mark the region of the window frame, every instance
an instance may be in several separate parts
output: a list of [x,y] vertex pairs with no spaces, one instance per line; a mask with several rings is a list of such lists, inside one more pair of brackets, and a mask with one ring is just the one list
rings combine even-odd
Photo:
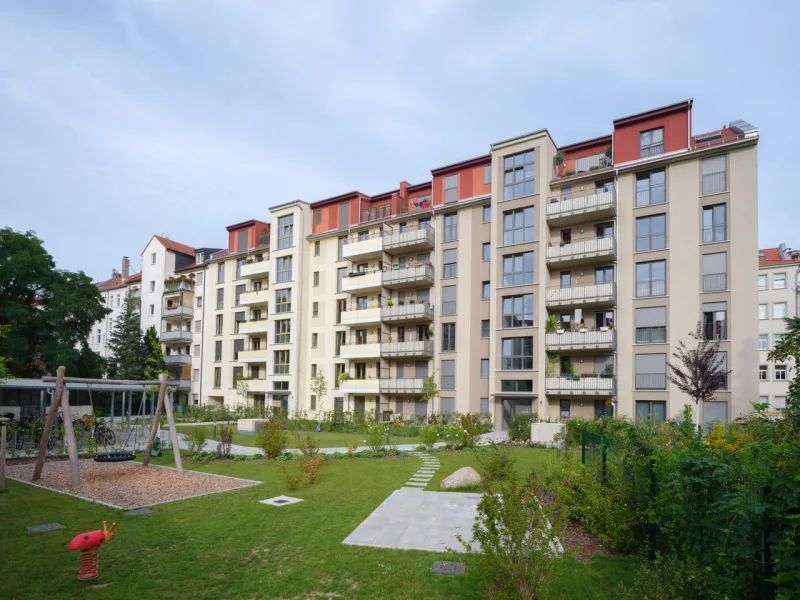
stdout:
[[275,290],[275,314],[283,314],[292,312],[292,292],[291,288],[285,288],[283,289]]
[[[520,337],[501,338],[501,370],[506,371],[528,371],[533,369],[533,336],[518,336]],[[510,346],[511,353],[507,353],[507,342]],[[529,348],[530,354],[525,353]]]
[[453,323],[442,323],[442,347],[441,352],[456,352],[456,323],[452,322]]
[[[529,206],[503,212],[503,246],[509,246],[518,244],[531,243],[535,241],[535,207]],[[518,224],[517,219],[519,213],[521,220],[521,224]],[[516,240],[518,233],[520,236],[520,240]],[[528,216],[530,216],[530,225],[528,222]],[[510,227],[508,227],[508,222],[510,218]]]
[[[443,204],[448,204],[457,203],[459,199],[459,195],[460,173],[458,173],[444,176],[443,187]],[[452,185],[454,181],[456,183]]]
[[443,242],[454,242],[458,240],[458,212],[451,212],[443,215]]
[[[640,159],[663,155],[664,154],[665,148],[665,129],[663,125],[662,126],[653,128],[639,132],[639,149]],[[656,132],[660,132],[660,141],[654,141]],[[645,142],[645,136],[650,136],[650,142]]]
[[[503,278],[503,287],[514,287],[526,285],[533,285],[535,276],[535,258],[533,249],[528,251],[504,255],[503,256],[502,274]],[[526,257],[530,257],[531,270],[526,272]],[[521,261],[521,270],[517,271],[517,260]],[[507,267],[510,263],[510,270],[507,271]],[[521,280],[519,283],[518,278]]]
[[[661,168],[638,172],[636,174],[634,194],[635,192],[634,207],[638,208],[663,204],[667,202],[666,168]],[[652,184],[653,175],[663,173],[663,183]],[[647,203],[640,203],[640,195],[646,191],[647,193]],[[656,201],[654,201],[654,195],[653,191],[663,189],[661,200],[656,194]],[[640,181],[647,179],[647,188],[640,187]]]
[[286,256],[276,258],[276,284],[287,283],[293,281],[293,265],[292,256]]
[[287,344],[291,343],[291,319],[276,319],[273,334],[274,344]]
[[536,195],[536,148],[532,149],[503,157],[503,200],[506,201]]
[[286,375],[290,374],[289,370],[290,366],[290,349],[273,350],[273,375]]
[[[667,245],[667,224],[666,213],[658,213],[660,214],[649,215],[635,218],[635,235],[636,237],[635,252],[646,252],[666,249]],[[663,233],[653,233],[653,221],[658,218],[663,219]],[[647,221],[648,234],[639,236],[639,224]],[[663,245],[659,247],[652,241],[659,236],[663,239]],[[640,240],[647,239],[647,248],[640,247]]]
[[[533,293],[529,293],[517,295],[503,296],[501,305],[502,325],[503,329],[517,329],[529,327],[533,327],[534,323],[534,311],[535,313]],[[526,305],[526,300],[529,300],[530,306],[530,313],[527,312]],[[519,302],[521,311],[517,313],[517,305]],[[510,306],[510,312],[507,312],[507,306]],[[528,315],[531,318],[527,319]]]
[[276,244],[276,249],[281,250],[290,248],[294,246],[293,241],[293,236],[294,214],[289,214],[278,217]]

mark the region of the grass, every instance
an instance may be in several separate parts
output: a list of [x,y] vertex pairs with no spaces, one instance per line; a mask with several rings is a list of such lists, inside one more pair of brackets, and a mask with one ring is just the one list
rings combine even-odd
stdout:
[[[0,495],[0,544],[4,554],[0,566],[0,598],[86,598],[89,593],[94,600],[158,597],[177,599],[220,598],[304,598],[333,593],[348,599],[480,599],[481,576],[474,556],[457,556],[468,564],[465,576],[453,577],[431,575],[432,561],[455,558],[446,554],[344,546],[340,542],[393,491],[401,486],[420,466],[419,458],[342,460],[323,464],[317,484],[289,492],[285,487],[278,462],[184,461],[187,469],[264,481],[264,485],[157,506],[155,516],[127,517],[119,511],[8,480],[8,493]],[[633,562],[625,558],[599,557],[585,564],[566,558],[553,584],[553,597],[562,600],[577,598],[604,600],[614,598],[615,583],[632,570]],[[87,583],[77,581],[78,555],[65,549],[74,535],[101,527],[102,520],[117,521],[116,539],[101,550],[99,579]],[[474,461],[472,453],[441,454],[441,474]],[[515,449],[521,476],[542,458],[543,450]],[[286,493],[305,499],[303,503],[277,508],[257,504],[258,500]],[[27,534],[26,526],[60,522],[67,529],[47,534]],[[153,459],[153,464],[172,465],[171,457],[166,455]]]
[[[306,431],[289,431],[289,448],[297,448],[305,437],[309,436],[317,440],[320,448],[345,448],[345,442],[364,446],[365,433],[310,432]],[[256,436],[252,434],[241,434],[235,431],[235,424],[233,424],[234,430],[233,444],[244,446],[255,447]],[[186,434],[195,429],[201,429],[205,434],[208,440],[212,440],[213,429],[211,425],[184,426],[176,425],[176,432]],[[420,444],[421,440],[417,437],[405,437],[393,436],[390,440],[392,444]],[[219,431],[220,425],[217,425],[217,437],[219,440]]]

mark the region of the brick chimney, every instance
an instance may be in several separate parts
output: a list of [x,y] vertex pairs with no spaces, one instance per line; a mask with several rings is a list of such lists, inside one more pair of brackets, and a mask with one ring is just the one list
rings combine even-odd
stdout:
[[130,276],[130,262],[129,257],[125,256],[122,259],[122,271],[121,276],[126,279]]

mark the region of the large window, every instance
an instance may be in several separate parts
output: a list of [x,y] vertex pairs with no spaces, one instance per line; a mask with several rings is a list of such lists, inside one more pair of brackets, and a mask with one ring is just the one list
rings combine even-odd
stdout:
[[277,259],[277,276],[276,283],[283,283],[292,281],[292,256],[282,257]]
[[642,422],[646,422],[650,421],[655,422],[664,422],[666,419],[666,402],[662,401],[636,401],[636,420]]
[[443,360],[441,363],[441,389],[446,390],[451,390],[455,389],[455,360]]
[[720,193],[726,191],[726,155],[722,155],[703,159],[702,164],[702,194],[705,195]]
[[533,294],[503,297],[503,328],[509,328],[529,327],[533,325]]
[[456,347],[456,323],[444,323],[442,326],[442,352],[451,351],[455,351]]
[[458,238],[458,217],[457,213],[450,213],[445,215],[444,216],[444,234],[443,241],[446,242],[456,241]]
[[234,306],[239,307],[241,304],[241,296],[246,290],[246,285],[242,284],[243,285],[237,285],[234,290],[235,292],[235,299]]
[[504,245],[509,245],[534,241],[534,207],[527,207],[523,209],[508,211],[503,212],[503,241]]
[[488,338],[490,335],[490,322],[487,318],[487,320],[482,320],[481,323],[481,337],[484,338]]
[[487,223],[491,222],[491,205],[485,205],[482,207],[483,215],[483,223]]
[[758,315],[759,313],[759,320],[764,320],[768,319],[768,304],[759,304]]
[[645,158],[662,154],[664,153],[664,129],[662,127],[646,131],[640,133],[640,158]]
[[501,392],[506,392],[511,393],[518,392],[529,393],[533,391],[533,384],[532,380],[501,380]]
[[453,278],[457,276],[457,249],[448,249],[443,251],[443,278]]
[[722,253],[704,254],[702,257],[703,281],[703,292],[715,292],[727,290],[727,253]]
[[287,215],[278,218],[278,225],[277,248],[279,250],[292,247],[293,243],[293,219],[294,215]]
[[786,318],[787,314],[787,303],[783,302],[784,303],[773,303],[773,319],[782,319]]
[[533,284],[534,280],[534,254],[532,251],[523,253],[503,256],[503,285],[506,286]]
[[666,261],[655,261],[651,262],[639,263],[636,266],[636,297],[641,297],[662,296],[666,294]]
[[727,233],[726,222],[726,204],[719,204],[703,208],[703,243],[710,243],[726,240]]
[[276,290],[275,313],[286,313],[291,312],[291,289],[284,289],[282,290]]
[[664,203],[666,201],[665,184],[665,169],[658,170],[636,174],[636,206],[638,207]]
[[520,370],[533,368],[533,337],[519,337],[517,338],[502,338],[502,370]]
[[442,286],[442,315],[455,315],[457,306],[456,301],[456,286]]
[[637,354],[635,358],[635,385],[636,389],[645,390],[662,390],[666,389],[666,354]]
[[240,334],[240,324],[246,322],[246,311],[241,311],[243,312],[238,312],[234,314],[234,334]]
[[704,303],[702,307],[703,315],[703,331],[704,339],[719,341],[728,339],[727,322],[727,302],[716,302],[714,303]]
[[636,252],[642,252],[654,250],[658,250],[666,248],[666,215],[661,214],[636,219]]
[[785,381],[787,378],[787,365],[775,365],[775,381]]
[[289,374],[289,359],[290,357],[289,350],[279,350],[274,352],[274,374]]
[[773,276],[773,289],[786,289],[787,285],[786,284],[786,273],[775,273]]
[[535,174],[535,152],[532,150],[527,152],[507,157],[504,160],[504,199],[507,200],[528,196],[534,194]]
[[285,343],[290,343],[291,333],[291,319],[284,319],[275,321],[274,343],[278,344]]
[[223,309],[224,307],[224,288],[217,288],[217,309]]
[[661,343],[666,342],[666,307],[654,307],[636,308],[635,313],[636,339],[636,344]]
[[454,175],[446,176],[444,182],[444,203],[447,204],[459,201],[458,200],[458,188],[459,178],[458,173]]

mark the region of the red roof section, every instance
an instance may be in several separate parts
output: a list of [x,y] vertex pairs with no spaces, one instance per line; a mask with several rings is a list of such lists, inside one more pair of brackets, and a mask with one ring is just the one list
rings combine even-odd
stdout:
[[158,240],[164,247],[170,250],[183,254],[191,256],[195,255],[195,249],[187,245],[167,239],[157,235],[153,237]]
[[[781,252],[779,248],[767,248],[759,250],[759,265],[762,266],[778,265],[783,264],[800,264],[800,257],[787,259],[782,258]],[[761,256],[762,252],[764,254],[763,259]]]
[[127,278],[121,277],[122,276],[97,283],[96,286],[99,291],[109,291],[111,290],[125,287],[133,283],[140,282],[142,278],[141,272]]

